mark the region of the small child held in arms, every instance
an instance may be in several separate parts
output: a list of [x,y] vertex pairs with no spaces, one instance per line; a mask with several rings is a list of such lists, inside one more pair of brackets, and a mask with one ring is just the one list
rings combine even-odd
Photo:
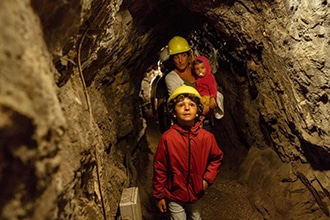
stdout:
[[194,60],[192,64],[193,70],[193,72],[196,78],[195,89],[199,92],[202,97],[202,102],[204,106],[204,110],[203,114],[206,115],[210,112],[211,114],[214,109],[215,109],[217,105],[216,101],[217,95],[217,84],[214,76],[211,71],[211,67],[207,58],[203,56],[197,56]]
[[157,202],[157,206],[161,212],[169,212],[172,220],[184,220],[188,219],[193,220],[201,219],[202,205],[202,198],[207,188],[214,183],[219,171],[223,156],[223,152],[218,146],[214,135],[201,127],[202,123],[199,118],[203,111],[203,106],[201,102],[201,96],[195,88],[186,85],[182,85],[173,91],[168,99],[168,108],[174,123],[170,129],[163,133],[157,147],[154,159],[153,189],[152,194]]

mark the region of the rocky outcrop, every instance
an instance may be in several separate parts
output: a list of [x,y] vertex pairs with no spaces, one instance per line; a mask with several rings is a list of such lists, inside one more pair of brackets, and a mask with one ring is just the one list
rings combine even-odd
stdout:
[[147,144],[144,136],[145,126],[139,96],[141,83],[147,69],[156,63],[159,51],[173,35],[181,35],[188,38],[196,53],[209,57],[220,88],[225,97],[225,117],[216,125],[221,144],[229,156],[246,153],[246,157],[241,166],[241,181],[249,185],[251,189],[251,201],[266,219],[326,219],[329,215],[329,136],[329,57],[329,3],[325,1],[193,1],[189,0],[133,1],[129,0],[93,1],[2,0],[0,4],[0,63],[0,174],[0,184],[2,191],[0,202],[1,219],[109,219],[118,216],[118,205],[123,188],[138,184],[137,175],[143,176],[144,172],[136,172],[135,168],[144,168],[150,165]]

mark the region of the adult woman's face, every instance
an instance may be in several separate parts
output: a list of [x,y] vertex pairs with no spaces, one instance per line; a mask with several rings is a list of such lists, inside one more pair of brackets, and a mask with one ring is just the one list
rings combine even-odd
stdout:
[[173,57],[174,65],[175,65],[177,70],[181,72],[182,72],[188,67],[189,63],[189,57],[188,53],[184,52],[185,53],[181,53],[173,55]]

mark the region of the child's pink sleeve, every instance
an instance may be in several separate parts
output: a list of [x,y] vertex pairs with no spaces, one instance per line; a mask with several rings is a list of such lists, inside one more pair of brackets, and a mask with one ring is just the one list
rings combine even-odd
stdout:
[[217,94],[217,86],[215,78],[213,74],[211,74],[212,78],[212,80],[210,80],[210,85],[209,83],[210,89],[210,97],[212,98],[216,98]]

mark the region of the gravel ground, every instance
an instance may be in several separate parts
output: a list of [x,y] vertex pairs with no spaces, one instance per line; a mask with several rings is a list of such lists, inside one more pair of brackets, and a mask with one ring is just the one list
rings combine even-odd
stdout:
[[[227,158],[222,165],[217,179],[213,185],[209,187],[203,199],[204,200],[203,211],[203,220],[262,220],[263,218],[260,213],[256,210],[248,199],[248,188],[240,184],[237,179],[237,166],[235,166],[235,161],[231,160]],[[146,117],[148,126],[147,131],[147,137],[152,153],[150,156],[152,160],[152,156],[155,151],[160,135],[157,122],[154,117],[147,112]],[[145,219],[167,219],[169,217],[158,214],[154,207],[149,207],[148,210],[155,213]],[[149,175],[148,180],[142,181],[146,184],[151,184],[150,174],[152,176],[152,167],[149,167]],[[148,196],[142,194],[142,199]]]
[[236,174],[237,173],[234,169],[230,169],[229,164],[224,163],[221,168],[218,177],[216,181],[207,191],[204,197],[203,218],[209,220],[262,220],[263,218],[259,212],[253,207],[251,203],[248,199],[248,188],[242,185],[237,181]]

